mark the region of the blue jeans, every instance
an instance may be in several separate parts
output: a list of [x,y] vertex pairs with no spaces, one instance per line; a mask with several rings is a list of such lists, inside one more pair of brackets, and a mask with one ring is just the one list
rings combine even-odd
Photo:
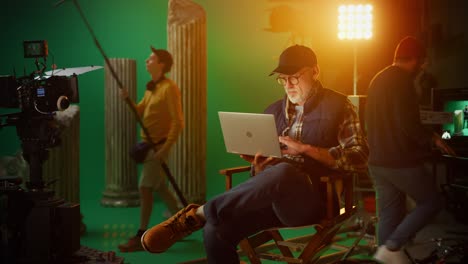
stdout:
[[[436,215],[442,207],[443,203],[440,195],[435,185],[435,180],[433,176],[423,165],[409,168],[388,168],[373,166],[369,165],[370,174],[374,181],[377,197],[377,211],[379,220],[377,234],[379,245],[385,245],[391,250],[398,250],[406,243]],[[406,194],[416,202],[416,206],[410,213],[406,214]]]
[[307,225],[317,223],[325,213],[325,205],[315,185],[312,185],[307,175],[286,162],[269,167],[254,177],[226,192],[208,201],[204,207],[206,222],[203,232],[205,248],[209,263],[238,264],[239,260],[236,250],[237,245],[243,238],[269,228],[275,227]]

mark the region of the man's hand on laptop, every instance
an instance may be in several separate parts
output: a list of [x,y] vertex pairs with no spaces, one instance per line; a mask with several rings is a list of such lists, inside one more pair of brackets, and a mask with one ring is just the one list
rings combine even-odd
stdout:
[[306,145],[299,141],[293,139],[288,136],[279,136],[279,140],[281,144],[285,145],[287,147],[281,149],[281,151],[283,155],[287,154],[292,155],[301,155],[305,150]]
[[273,165],[279,162],[281,160],[280,159],[273,157],[266,157],[261,155],[263,154],[259,153],[256,153],[255,156],[249,155],[241,155],[239,156],[248,162],[251,163],[255,170],[255,174],[257,174],[262,171],[269,165]]

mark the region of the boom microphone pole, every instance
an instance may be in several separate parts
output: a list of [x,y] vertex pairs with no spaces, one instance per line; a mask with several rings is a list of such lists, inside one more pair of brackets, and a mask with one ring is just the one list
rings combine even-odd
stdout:
[[[97,39],[81,8],[77,0],[73,0],[73,2],[91,35],[97,48],[98,48],[101,54],[104,58],[105,62],[109,69],[113,77],[116,81],[120,89],[123,89],[123,85],[117,74],[114,70],[109,60]],[[175,191],[179,199],[184,206],[187,206],[188,204],[177,184],[166,163],[161,159],[160,163]],[[150,144],[155,145],[151,138],[147,129],[144,125],[141,118],[138,113],[135,104],[128,96],[125,101],[132,111],[137,121],[141,127],[148,140]],[[56,3],[55,6],[62,4],[65,1],[63,0]]]

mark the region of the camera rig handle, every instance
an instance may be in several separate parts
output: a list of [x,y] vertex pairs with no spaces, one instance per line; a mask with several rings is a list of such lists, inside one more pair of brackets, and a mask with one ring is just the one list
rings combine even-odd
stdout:
[[[95,35],[94,32],[86,18],[77,0],[73,0],[73,2],[85,24],[93,39],[96,46],[100,52],[104,59],[106,64],[110,70],[111,74],[116,81],[120,89],[124,88],[122,83],[120,79],[110,63],[110,62]],[[161,159],[161,165],[168,178],[178,197],[180,201],[184,206],[188,205],[187,201],[183,195],[168,167],[166,163]],[[152,142],[151,138],[147,129],[144,125],[141,118],[138,113],[136,107],[135,103],[128,97],[124,100],[133,113],[138,123],[141,127],[146,136],[146,137],[150,144],[157,145]],[[55,4],[56,7],[66,1],[60,1]]]

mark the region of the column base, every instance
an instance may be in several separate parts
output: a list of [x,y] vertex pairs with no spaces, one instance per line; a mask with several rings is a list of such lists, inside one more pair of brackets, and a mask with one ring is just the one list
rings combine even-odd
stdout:
[[138,207],[140,204],[140,197],[138,192],[136,191],[119,192],[113,191],[104,191],[103,193],[103,197],[101,200],[101,205],[107,207]]

